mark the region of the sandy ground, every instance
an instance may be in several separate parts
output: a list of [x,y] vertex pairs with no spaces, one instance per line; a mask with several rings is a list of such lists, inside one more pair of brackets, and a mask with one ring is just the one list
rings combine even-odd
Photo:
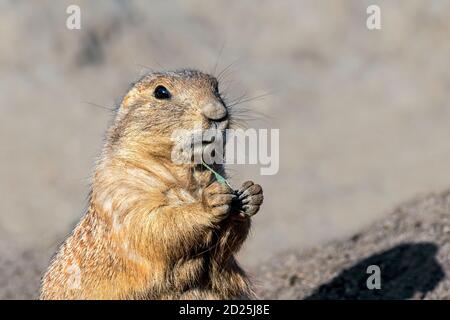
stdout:
[[[450,1],[260,1],[256,8],[254,2],[230,1],[126,1],[4,1],[0,3],[0,195],[0,230],[4,247],[16,241],[20,247],[52,249],[66,234],[83,213],[90,175],[111,115],[109,111],[86,102],[111,107],[133,81],[148,67],[156,69],[193,67],[212,72],[217,61],[219,71],[233,63],[221,87],[233,97],[245,92],[251,97],[270,92],[266,98],[255,100],[244,106],[252,109],[250,126],[280,129],[280,172],[273,176],[260,176],[258,166],[232,168],[233,184],[249,179],[257,181],[265,188],[266,204],[254,221],[253,233],[240,256],[246,265],[254,265],[277,252],[291,248],[304,248],[348,235],[382,216],[397,204],[416,195],[450,187],[450,173],[448,169],[450,129],[450,74],[449,70],[450,42]],[[78,2],[82,11],[82,30],[69,30],[65,28],[66,6]],[[382,11],[382,30],[370,32],[365,25],[367,4],[379,4]]]

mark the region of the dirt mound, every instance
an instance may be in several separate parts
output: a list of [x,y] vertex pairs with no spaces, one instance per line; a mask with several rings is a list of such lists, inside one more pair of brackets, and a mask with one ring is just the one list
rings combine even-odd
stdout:
[[[432,195],[403,205],[387,218],[346,240],[333,243],[300,253],[291,251],[276,256],[255,272],[260,283],[259,294],[261,298],[276,299],[450,299],[450,278],[445,275],[450,274],[450,192],[437,195]],[[368,290],[366,282],[372,273],[366,273],[369,265],[379,265],[381,276],[381,289]]]

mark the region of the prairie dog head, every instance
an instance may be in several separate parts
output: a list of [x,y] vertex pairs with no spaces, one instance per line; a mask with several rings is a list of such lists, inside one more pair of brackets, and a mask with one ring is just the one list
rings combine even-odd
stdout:
[[159,157],[170,158],[172,149],[174,145],[173,136],[174,132],[182,130],[192,131],[197,130],[218,129],[222,131],[229,127],[229,112],[219,93],[217,79],[207,74],[194,70],[181,70],[172,72],[157,72],[148,74],[135,83],[124,97],[118,109],[114,123],[109,132],[109,147],[114,151],[122,152],[123,150],[144,153]]

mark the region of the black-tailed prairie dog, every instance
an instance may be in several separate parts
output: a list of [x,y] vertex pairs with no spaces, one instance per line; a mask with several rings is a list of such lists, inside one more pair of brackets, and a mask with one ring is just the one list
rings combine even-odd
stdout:
[[[40,299],[245,299],[254,297],[250,281],[238,264],[234,256],[246,238],[251,224],[250,217],[258,211],[263,199],[262,188],[258,185],[246,181],[238,191],[216,181],[214,174],[199,163],[176,164],[170,159],[174,142],[170,135],[177,129],[189,129],[200,121],[204,130],[210,127],[228,129],[231,116],[219,93],[217,80],[212,76],[191,69],[172,72],[150,73],[133,85],[121,102],[112,125],[108,131],[105,145],[94,171],[87,212],[57,253],[42,280]],[[215,164],[214,170],[223,174],[223,166]],[[235,206],[239,198],[239,211]]]

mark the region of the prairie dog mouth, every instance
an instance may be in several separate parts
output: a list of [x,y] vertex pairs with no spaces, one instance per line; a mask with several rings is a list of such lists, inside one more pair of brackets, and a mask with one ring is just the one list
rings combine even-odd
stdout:
[[197,161],[194,160],[194,163],[197,163],[199,158],[206,163],[211,165],[216,164],[223,164],[224,160],[225,135],[225,131],[228,126],[229,121],[225,120],[220,122],[213,122],[209,129],[203,130],[202,134],[201,147],[197,148],[194,147],[194,151],[193,153],[194,157]]
[[225,136],[225,130],[228,128],[229,120],[227,119],[224,120],[219,122],[213,122],[210,127],[210,128],[207,129],[203,129],[201,133],[202,135],[202,145],[221,144],[223,144]]
[[199,153],[201,154],[201,157],[206,163],[211,164],[219,159],[223,159],[224,149],[224,131],[220,130],[215,130],[216,134],[215,135],[207,136],[203,139],[202,138],[201,148],[194,148],[194,155],[200,156]]
[[213,122],[210,127],[206,129],[198,128],[184,131],[183,134],[177,135],[174,140],[175,144],[172,153],[172,161],[177,163],[192,164],[201,164],[203,161],[208,164],[220,164],[224,162],[225,135],[225,131],[228,125],[228,119],[220,122]]
[[223,131],[227,129],[229,124],[229,120],[228,119],[224,119],[226,120],[223,120],[219,122],[213,122],[212,126],[213,126],[218,130]]

